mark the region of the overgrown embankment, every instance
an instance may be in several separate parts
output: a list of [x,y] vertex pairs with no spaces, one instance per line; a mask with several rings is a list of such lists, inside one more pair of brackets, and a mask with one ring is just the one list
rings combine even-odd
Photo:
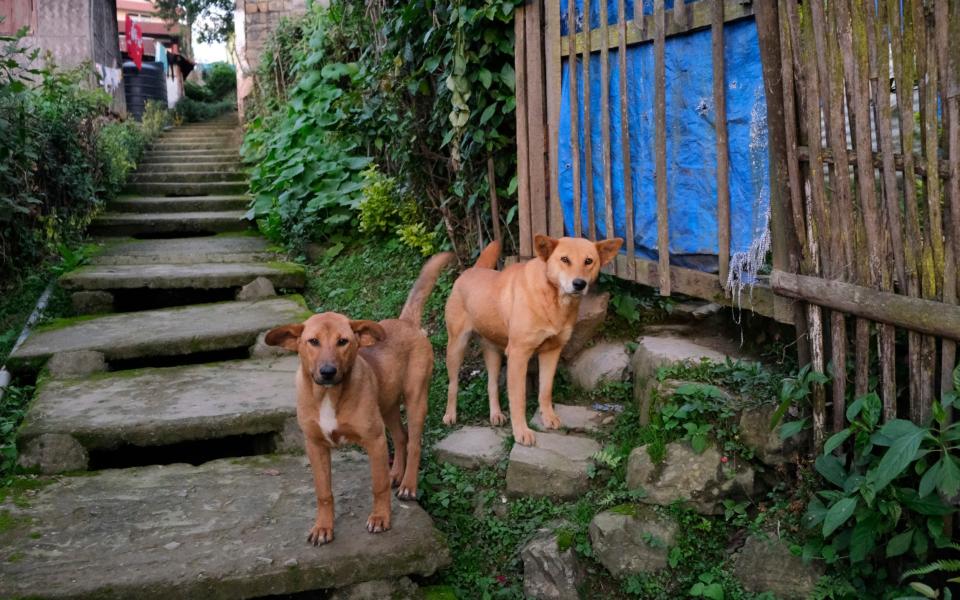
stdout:
[[250,108],[244,156],[252,164],[251,191],[254,196],[250,213],[268,236],[300,249],[310,241],[338,241],[360,227],[362,207],[371,195],[381,214],[385,205],[403,208],[390,215],[388,230],[425,254],[451,245],[462,257],[474,252],[480,231],[489,241],[493,227],[489,202],[488,160],[492,162],[501,211],[496,218],[509,226],[515,214],[515,140],[513,42],[513,0],[478,0],[385,4],[371,13],[366,3],[355,0],[336,0],[328,10],[315,5],[305,17],[282,23],[266,46]]

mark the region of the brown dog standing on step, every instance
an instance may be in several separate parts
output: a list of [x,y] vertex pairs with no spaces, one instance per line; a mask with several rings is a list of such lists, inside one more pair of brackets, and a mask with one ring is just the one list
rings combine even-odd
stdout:
[[474,267],[467,270],[456,280],[446,306],[446,322],[448,334],[447,365],[449,380],[447,408],[443,420],[446,425],[455,424],[457,413],[458,373],[471,332],[480,335],[488,377],[490,423],[501,426],[506,420],[500,408],[498,386],[502,351],[507,354],[507,389],[513,433],[517,442],[529,446],[535,444],[535,435],[526,422],[526,373],[529,360],[535,353],[539,355],[539,403],[543,423],[552,430],[562,425],[552,406],[552,384],[561,351],[569,339],[577,318],[580,300],[598,276],[600,267],[614,258],[623,242],[620,237],[595,243],[581,238],[553,238],[537,234],[534,241],[537,258],[496,271],[500,245],[495,242],[485,248]]
[[[453,253],[443,253],[433,257],[425,264],[406,301],[399,318],[377,322],[349,319],[341,314],[329,312],[312,316],[303,323],[282,326],[267,332],[266,344],[298,351],[301,365],[296,375],[297,418],[305,437],[306,449],[313,472],[318,505],[315,523],[308,535],[308,541],[316,545],[333,541],[334,518],[330,449],[347,442],[361,445],[368,454],[372,477],[373,509],[367,521],[367,531],[377,533],[389,529],[391,524],[390,484],[398,486],[397,495],[400,499],[416,499],[421,450],[421,437],[427,412],[427,398],[434,360],[432,347],[421,325],[423,307],[442,269],[454,259]],[[385,424],[390,430],[395,449],[394,463],[390,469]],[[400,402],[402,396],[406,409],[410,436],[401,423]]]

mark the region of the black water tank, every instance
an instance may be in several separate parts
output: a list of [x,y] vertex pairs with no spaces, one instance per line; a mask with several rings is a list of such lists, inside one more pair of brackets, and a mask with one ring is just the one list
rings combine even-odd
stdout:
[[127,109],[139,122],[142,118],[146,102],[152,100],[161,101],[165,107],[167,103],[167,93],[164,67],[163,63],[147,62],[142,62],[142,70],[138,71],[133,61],[128,60],[123,63],[123,79]]

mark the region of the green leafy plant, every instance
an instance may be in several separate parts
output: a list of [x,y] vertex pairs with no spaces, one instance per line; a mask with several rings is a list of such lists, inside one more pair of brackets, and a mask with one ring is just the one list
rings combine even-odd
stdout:
[[367,233],[394,234],[407,246],[419,250],[422,255],[427,256],[437,252],[438,245],[436,232],[428,231],[421,219],[419,207],[411,197],[401,191],[397,178],[383,175],[374,164],[363,172],[364,184],[362,196],[359,207],[360,230]]
[[[782,382],[778,394],[778,406],[771,418],[770,429],[775,429],[790,408],[799,404],[803,404],[807,402],[814,385],[823,385],[829,381],[829,377],[813,370],[809,364],[800,369],[796,376],[785,378]],[[780,429],[780,438],[786,439],[795,435],[807,427],[808,421],[804,418],[786,423]]]
[[[872,392],[848,405],[846,416],[851,425],[832,436],[825,442],[824,453],[816,460],[815,467],[830,487],[821,491],[809,502],[804,520],[806,526],[816,532],[802,549],[806,558],[821,557],[829,563],[844,561],[854,568],[877,569],[882,559],[926,560],[932,544],[936,549],[949,545],[949,536],[944,532],[943,517],[957,511],[940,496],[951,497],[960,491],[960,463],[956,457],[960,435],[960,424],[948,424],[944,406],[935,401],[933,410],[936,427],[924,427],[905,420],[896,419],[880,424],[882,404],[878,396]],[[852,441],[852,452],[835,455],[848,441]]]
[[723,587],[719,582],[715,581],[715,576],[710,573],[703,573],[698,578],[699,580],[691,587],[688,593],[691,597],[700,598],[706,598],[712,600],[724,600],[725,597]]

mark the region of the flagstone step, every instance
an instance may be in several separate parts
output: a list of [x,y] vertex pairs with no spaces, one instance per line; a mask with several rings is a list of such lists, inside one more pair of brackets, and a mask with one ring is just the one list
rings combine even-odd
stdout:
[[305,271],[301,265],[285,262],[260,262],[256,263],[212,263],[133,265],[89,265],[80,267],[60,278],[60,286],[67,290],[173,289],[212,289],[239,288],[259,277],[268,278],[275,288],[302,289],[305,283]]
[[191,182],[184,181],[172,182],[140,182],[135,180],[127,184],[125,191],[129,193],[135,193],[148,195],[195,196],[217,194],[238,194],[245,193],[248,189],[248,184],[246,180],[235,181]]
[[223,142],[218,140],[190,141],[166,141],[161,139],[150,146],[151,150],[167,151],[182,150],[223,150],[229,147],[239,148],[239,144],[233,144],[229,146]]
[[222,149],[218,150],[169,150],[147,151],[141,160],[141,163],[152,162],[187,161],[195,159],[235,160],[239,159],[239,152],[227,149]]
[[237,169],[242,165],[238,156],[233,156],[231,159],[210,158],[212,159],[202,158],[191,159],[189,162],[180,161],[142,162],[138,167],[137,174],[142,174],[158,172],[170,173],[200,171],[207,172],[232,171]]
[[224,302],[99,316],[88,316],[59,320],[37,328],[7,361],[12,370],[35,371],[54,354],[82,350],[91,350],[103,353],[106,361],[168,357],[248,347],[254,344],[258,333],[283,324],[302,321],[312,314],[300,296],[287,296],[253,301]]
[[252,222],[244,219],[245,211],[219,211],[213,212],[152,213],[105,213],[96,218],[87,230],[90,234],[98,236],[132,236],[148,234],[152,235],[178,233],[178,234],[233,232],[247,230],[252,226]]
[[246,209],[250,201],[250,197],[243,195],[214,195],[210,196],[181,196],[175,197],[153,196],[123,196],[116,199],[109,204],[110,209],[116,212],[162,213],[168,212],[237,211]]
[[311,473],[305,456],[275,456],[217,460],[197,467],[181,464],[104,471],[91,476],[50,479],[21,503],[9,498],[0,506],[6,525],[0,533],[0,559],[4,576],[0,577],[0,597],[188,599],[261,597],[340,587],[365,581],[413,575],[428,576],[450,563],[449,550],[428,514],[415,503],[393,502],[391,530],[371,535],[364,526],[372,504],[368,462],[357,452],[336,452],[332,462],[332,481],[336,511],[334,542],[320,548],[307,544],[306,535],[313,523],[316,503]]
[[[208,440],[230,436],[269,433],[282,433],[286,420],[295,416],[294,375],[299,365],[298,356],[288,356],[162,368],[148,368],[98,374],[84,378],[46,379],[40,384],[17,438],[21,451],[40,435],[70,435],[87,450],[111,449],[126,445],[141,446],[170,445],[185,441]],[[41,465],[42,472],[52,471]]]
[[191,183],[246,181],[247,173],[237,170],[237,165],[231,170],[209,171],[195,167],[190,171],[168,171],[138,172],[130,179],[134,183]]
[[90,264],[111,265],[187,264],[206,263],[256,262],[277,260],[277,253],[271,250],[269,242],[260,236],[226,233],[214,236],[202,237],[147,240],[138,240],[131,238],[108,238],[99,242],[100,248],[90,259]]

